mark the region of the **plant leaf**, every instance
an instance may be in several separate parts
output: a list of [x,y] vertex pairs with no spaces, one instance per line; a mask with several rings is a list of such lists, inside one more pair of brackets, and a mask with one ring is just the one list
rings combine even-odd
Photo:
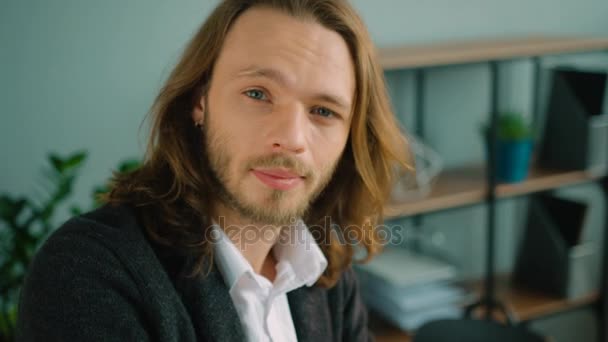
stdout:
[[498,135],[500,139],[505,140],[523,140],[528,139],[532,137],[532,131],[530,126],[521,114],[514,112],[507,112],[500,115],[498,122]]
[[70,208],[70,212],[73,216],[77,216],[82,214],[83,210],[75,205],[72,205]]
[[57,191],[55,195],[54,201],[55,203],[60,201],[64,199],[70,194],[72,190],[72,186],[75,179],[75,176],[66,176],[66,177],[61,180],[61,181],[58,185]]
[[51,153],[48,158],[51,163],[51,164],[56,171],[60,173],[63,171],[63,160],[57,155],[53,153]]
[[82,165],[82,164],[85,160],[87,156],[87,152],[85,151],[80,151],[73,154],[66,159],[63,164],[64,170],[71,170],[76,168]]
[[135,170],[139,168],[141,164],[141,162],[137,159],[131,159],[123,161],[119,164],[118,171],[120,173],[127,173]]
[[23,198],[13,199],[7,195],[2,195],[0,198],[0,218],[10,222],[12,221],[15,222],[20,213],[24,209],[27,204],[27,200]]

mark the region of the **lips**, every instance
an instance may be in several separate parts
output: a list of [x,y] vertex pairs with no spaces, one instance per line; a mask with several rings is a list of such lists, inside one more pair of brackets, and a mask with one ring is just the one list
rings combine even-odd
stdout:
[[278,169],[254,169],[250,171],[256,176],[256,178],[260,181],[267,186],[273,189],[286,191],[294,188],[299,185],[303,181],[303,177],[297,174],[290,172],[286,170]]

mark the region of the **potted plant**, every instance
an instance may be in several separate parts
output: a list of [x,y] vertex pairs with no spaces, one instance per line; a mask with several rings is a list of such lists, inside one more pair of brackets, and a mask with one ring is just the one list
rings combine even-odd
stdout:
[[86,157],[86,152],[78,152],[65,158],[52,154],[48,157],[51,167],[44,172],[46,179],[40,186],[46,194],[33,198],[0,193],[0,245],[2,246],[0,256],[0,341],[12,341],[14,337],[19,291],[29,265],[37,248],[53,229],[52,219],[57,207],[69,197],[78,172]]
[[[521,182],[527,178],[529,170],[533,146],[533,130],[521,113],[515,112],[506,112],[499,115],[497,126],[497,143],[495,152],[496,168],[495,168],[497,179],[502,182],[511,183]],[[486,127],[485,134],[488,145],[490,141],[489,129]]]
[[[28,268],[37,249],[52,231],[56,228],[52,219],[58,207],[68,200],[72,192],[74,182],[86,158],[86,152],[82,151],[66,157],[50,154],[48,159],[51,167],[43,171],[47,179],[40,185],[46,194],[33,198],[8,194],[0,194],[0,342],[10,341],[14,339],[19,292]],[[141,163],[137,160],[127,160],[120,163],[117,169],[118,173],[129,172],[138,168]],[[100,196],[108,190],[107,185],[95,187],[92,192],[93,199],[92,208],[101,205]],[[83,212],[81,208],[73,205],[69,209],[74,216]]]

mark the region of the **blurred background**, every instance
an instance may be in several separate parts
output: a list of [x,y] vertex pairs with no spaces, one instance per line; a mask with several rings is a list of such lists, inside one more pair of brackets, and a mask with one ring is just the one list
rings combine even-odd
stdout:
[[[154,98],[188,40],[217,3],[211,0],[107,0],[103,1],[73,0],[0,0],[0,97],[2,120],[0,126],[0,193],[34,196],[39,192],[38,184],[50,153],[66,156],[83,149],[88,154],[76,179],[71,196],[52,219],[52,224],[58,225],[70,216],[69,206],[75,204],[84,209],[90,208],[92,188],[104,183],[122,160],[142,157],[148,132],[142,122]],[[608,1],[604,0],[352,0],[369,28],[375,43],[380,47],[538,34],[558,35],[608,36]],[[479,126],[488,120],[489,86],[487,65],[481,63],[449,68],[432,68],[426,73],[425,94],[425,142],[441,155],[445,167],[484,162],[485,156]],[[484,269],[486,212],[483,205],[431,213],[425,217],[422,234],[435,237],[434,242],[457,264],[461,278],[481,277]],[[532,65],[528,59],[501,63],[499,71],[501,76],[500,107],[530,115],[533,106]],[[527,199],[517,198],[498,202],[497,269],[509,273],[513,267]],[[555,341],[593,341],[597,323],[589,309],[580,309],[532,322],[534,329],[550,332]],[[406,129],[415,126],[414,75],[410,69],[386,72],[396,113]],[[601,240],[605,205],[598,185],[592,183],[560,190],[563,194],[592,204],[586,237]],[[563,64],[608,70],[608,59],[605,52],[543,57],[543,70]],[[392,222],[408,229],[412,219],[404,218]],[[549,87],[541,83],[541,109]]]

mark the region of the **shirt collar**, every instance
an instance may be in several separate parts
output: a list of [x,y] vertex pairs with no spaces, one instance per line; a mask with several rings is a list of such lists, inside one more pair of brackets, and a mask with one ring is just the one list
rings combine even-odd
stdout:
[[244,274],[249,272],[253,273],[253,269],[251,265],[244,257],[234,244],[219,225],[215,224],[213,226],[214,231],[217,232],[218,237],[216,240],[214,247],[214,260],[228,288],[231,289],[240,277]]
[[291,268],[300,285],[312,286],[318,279],[327,267],[328,262],[308,228],[302,220],[298,220],[296,224],[284,229],[278,243],[273,248],[274,255],[277,260],[277,276],[280,276],[282,271],[286,268]]
[[[277,261],[277,280],[290,272],[297,278],[290,287],[296,288],[303,285],[312,286],[326,269],[328,262],[303,220],[298,220],[296,224],[283,229],[281,237],[272,250]],[[216,264],[227,286],[232,289],[236,282],[246,273],[254,274],[252,266],[218,225],[214,224],[213,229],[220,235],[214,246]]]

